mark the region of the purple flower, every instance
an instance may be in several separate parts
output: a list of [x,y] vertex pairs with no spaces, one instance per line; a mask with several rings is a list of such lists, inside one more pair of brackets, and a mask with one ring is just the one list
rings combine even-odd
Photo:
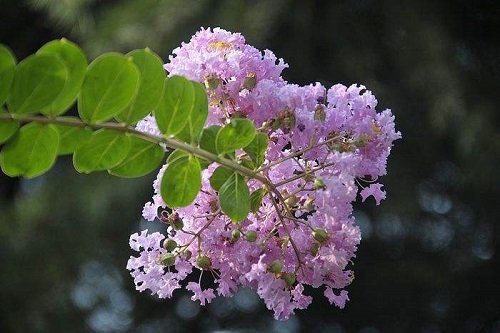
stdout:
[[[344,288],[353,281],[353,273],[349,267],[362,236],[353,216],[353,204],[359,191],[363,201],[371,194],[378,204],[386,196],[380,183],[364,186],[364,179],[375,179],[386,174],[386,164],[393,142],[402,136],[395,130],[394,117],[389,109],[377,113],[377,99],[363,84],[347,86],[340,84],[327,88],[318,83],[302,86],[286,82],[280,75],[288,65],[268,50],[262,52],[247,44],[242,35],[217,28],[201,30],[175,50],[164,68],[172,75],[182,75],[205,85],[210,104],[207,125],[225,123],[236,113],[251,120],[270,139],[261,173],[275,185],[275,192],[265,194],[257,212],[251,213],[239,224],[232,223],[221,211],[217,193],[211,188],[209,180],[217,165],[213,164],[202,171],[202,188],[193,204],[174,210],[184,226],[179,230],[168,227],[168,237],[178,245],[169,253],[160,245],[165,237],[159,233],[147,234],[147,230],[131,236],[130,245],[140,256],[130,258],[127,266],[139,291],[149,290],[161,298],[169,298],[175,290],[183,287],[193,293],[192,299],[204,305],[218,295],[230,297],[241,287],[254,289],[277,319],[286,319],[298,309],[306,309],[313,299],[304,293],[304,286],[326,287],[324,294],[332,304],[342,309],[349,298]],[[166,208],[159,189],[165,165],[153,184],[153,200],[144,206],[143,217],[149,221],[156,220],[159,208]],[[187,275],[194,274],[202,280],[204,270],[209,270],[216,277],[214,289],[202,289],[200,283],[186,282]],[[154,118],[149,116],[137,124],[138,130],[159,134]],[[252,192],[262,186],[257,180],[247,180]],[[244,236],[254,233],[256,240],[250,241]],[[203,266],[196,260],[201,257],[205,260]],[[242,156],[244,151],[238,151],[236,156]]]

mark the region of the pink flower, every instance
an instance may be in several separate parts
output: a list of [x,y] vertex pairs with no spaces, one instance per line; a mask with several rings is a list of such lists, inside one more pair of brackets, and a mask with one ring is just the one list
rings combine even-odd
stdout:
[[381,200],[385,199],[386,197],[386,192],[380,188],[384,187],[383,186],[382,184],[376,183],[377,184],[372,184],[368,187],[364,188],[360,193],[361,194],[363,203],[369,196],[373,196],[375,200],[377,205],[379,205]]

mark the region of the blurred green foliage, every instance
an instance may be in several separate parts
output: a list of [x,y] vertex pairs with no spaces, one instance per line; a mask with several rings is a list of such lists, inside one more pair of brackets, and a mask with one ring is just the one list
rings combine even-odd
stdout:
[[164,58],[203,25],[242,32],[249,43],[262,49],[269,48],[291,65],[283,75],[292,82],[363,83],[378,97],[380,109],[391,107],[396,116],[398,129],[403,133],[389,160],[389,175],[382,180],[389,198],[374,211],[371,205],[355,212],[364,235],[355,264],[356,279],[349,289],[351,300],[343,311],[330,307],[318,291],[313,305],[286,323],[277,323],[251,292],[243,291],[231,300],[219,300],[201,309],[181,292],[175,300],[159,302],[144,294],[136,293],[124,266],[129,254],[127,235],[142,228],[162,228],[139,220],[142,205],[150,198],[152,179],[122,180],[100,174],[78,176],[64,159],[45,177],[29,181],[9,179],[0,174],[0,261],[0,332],[160,332],[334,332],[500,332],[499,264],[500,234],[498,223],[500,178],[496,169],[500,163],[500,93],[500,45],[499,8],[495,1],[388,1],[210,0],[72,0],[23,0],[2,7],[0,41],[10,46],[21,60],[49,40],[65,36],[79,43],[92,58],[105,51],[127,51],[148,46]]

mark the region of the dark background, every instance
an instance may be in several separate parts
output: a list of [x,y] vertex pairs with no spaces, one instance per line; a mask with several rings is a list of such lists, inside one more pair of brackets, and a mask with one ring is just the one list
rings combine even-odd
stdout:
[[283,74],[288,81],[304,84],[316,81],[327,83],[363,83],[379,98],[379,109],[391,108],[404,139],[397,141],[389,160],[388,175],[382,179],[389,196],[378,208],[372,202],[356,206],[356,216],[364,234],[354,266],[356,277],[349,289],[351,300],[343,311],[330,305],[318,291],[312,305],[287,322],[277,322],[252,291],[243,290],[233,299],[218,299],[205,308],[191,302],[185,292],[178,292],[173,300],[160,301],[136,290],[125,266],[129,255],[128,236],[141,229],[155,227],[140,220],[142,205],[151,197],[153,175],[135,180],[116,179],[104,173],[80,175],[73,170],[69,159],[62,158],[48,175],[32,180],[10,179],[0,173],[0,332],[306,332],[310,333],[449,332],[500,332],[500,178],[497,170],[500,161],[500,5],[495,1],[399,1],[203,0],[71,0],[1,0],[0,5],[0,41],[12,48],[18,59],[23,59],[48,41],[65,36],[81,45],[90,59],[106,51],[127,51],[148,46],[167,60],[168,54],[202,26],[219,27],[243,33],[248,43],[262,49],[269,48],[291,65]]

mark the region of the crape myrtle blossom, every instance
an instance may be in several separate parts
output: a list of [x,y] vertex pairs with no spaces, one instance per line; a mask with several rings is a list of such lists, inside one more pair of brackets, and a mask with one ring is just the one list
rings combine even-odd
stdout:
[[[345,289],[355,277],[349,267],[361,238],[359,227],[355,224],[352,205],[359,193],[363,200],[372,195],[378,204],[386,196],[376,178],[386,173],[386,163],[393,141],[402,136],[395,129],[393,116],[390,110],[376,112],[377,100],[363,85],[346,86],[339,84],[326,88],[318,83],[302,86],[288,83],[281,76],[282,69],[289,67],[269,50],[262,52],[246,44],[242,35],[216,28],[198,31],[189,42],[174,50],[165,68],[170,75],[181,75],[204,84],[209,98],[209,115],[207,125],[224,124],[235,116],[252,120],[258,130],[268,135],[269,141],[264,163],[259,170],[274,186],[278,194],[265,192],[258,210],[239,223],[234,223],[221,212],[216,191],[211,188],[209,179],[216,167],[214,163],[202,172],[202,188],[192,205],[169,211],[161,198],[159,184],[166,166],[161,169],[155,182],[153,200],[145,205],[142,216],[149,221],[159,220],[168,225],[165,235],[145,231],[131,236],[130,245],[140,256],[130,258],[128,265],[138,290],[148,290],[162,298],[170,298],[174,290],[183,287],[193,293],[192,299],[207,304],[217,295],[231,297],[241,287],[253,288],[278,319],[286,319],[297,309],[305,309],[313,299],[305,293],[305,285],[323,289],[325,298],[342,309],[349,298]],[[154,118],[149,116],[137,125],[138,129],[158,134]],[[264,188],[258,181],[250,179],[247,184],[252,192]],[[198,274],[198,282],[184,282],[189,273]],[[207,288],[203,281],[212,276],[215,280],[214,288]],[[245,156],[240,150],[236,156]]]

